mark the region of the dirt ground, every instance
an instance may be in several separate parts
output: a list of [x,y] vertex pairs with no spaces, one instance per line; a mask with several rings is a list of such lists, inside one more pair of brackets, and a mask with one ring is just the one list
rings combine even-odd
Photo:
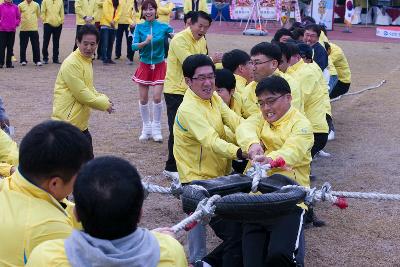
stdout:
[[[336,133],[336,139],[328,144],[326,151],[332,153],[332,158],[318,158],[313,165],[313,172],[317,177],[315,184],[319,186],[328,180],[332,185],[334,190],[392,193],[400,193],[400,172],[398,168],[400,153],[398,143],[400,139],[400,113],[399,106],[400,92],[398,88],[400,81],[400,43],[389,44],[336,41],[345,51],[352,70],[351,92],[376,84],[383,79],[388,80],[381,88],[359,95],[346,97],[332,104]],[[349,200],[349,208],[343,211],[326,204],[319,204],[316,209],[317,214],[328,223],[327,227],[306,229],[307,254],[305,263],[310,266],[400,266],[400,230],[398,222],[400,215],[400,207],[397,202],[383,202],[360,200]],[[131,77],[136,67],[125,65],[123,59],[113,66],[103,66],[99,60],[94,62],[95,83],[97,90],[106,93],[115,104],[116,113],[111,115],[93,111],[89,127],[94,140],[95,155],[116,155],[129,160],[136,166],[146,180],[166,186],[168,182],[161,174],[167,154],[167,142],[159,144],[153,142],[139,143],[138,138],[141,125],[138,109],[138,95],[136,85],[132,84]],[[16,141],[20,141],[22,137],[33,125],[50,118],[52,108],[53,88],[59,66],[51,64],[38,68],[30,62],[24,68],[15,63],[16,69],[0,69],[0,94],[3,98],[12,123],[16,129]],[[149,228],[173,225],[184,217],[179,201],[172,197],[153,194],[145,202],[142,225]],[[210,51],[225,51],[235,48],[240,48],[248,51],[256,43],[270,38],[260,37],[228,36],[209,34],[208,39]],[[65,58],[71,51],[73,44],[74,30],[64,28],[61,39],[61,59]],[[168,136],[167,119],[164,113],[163,122],[165,140]],[[218,241],[209,234],[209,249],[216,245]],[[19,41],[17,37],[15,48],[15,53],[19,59]],[[27,60],[31,60],[30,51]]]

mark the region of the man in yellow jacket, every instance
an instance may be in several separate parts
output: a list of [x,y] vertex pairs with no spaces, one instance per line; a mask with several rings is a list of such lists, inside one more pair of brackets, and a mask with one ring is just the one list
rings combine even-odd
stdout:
[[337,82],[331,91],[329,95],[331,99],[338,97],[348,92],[351,82],[351,73],[349,65],[346,57],[342,49],[337,45],[333,43],[329,43],[330,45],[330,51],[328,51],[329,57],[331,59],[334,66],[337,72],[338,80]]
[[99,39],[99,34],[94,25],[84,25],[79,30],[77,38],[77,44],[78,48],[65,59],[60,69],[55,83],[54,94],[52,119],[66,121],[77,127],[87,136],[88,140],[92,143],[92,138],[88,129],[88,125],[91,109],[95,109],[112,113],[113,111],[113,105],[107,96],[96,91],[93,81],[93,74],[92,57],[96,50]]
[[50,240],[39,245],[32,253],[26,266],[30,267],[47,266],[69,267],[74,266],[113,266],[118,267],[129,266],[188,267],[187,261],[182,245],[172,237],[169,228],[162,228],[151,231],[137,226],[141,217],[144,194],[141,178],[135,167],[125,160],[114,157],[102,157],[95,159],[84,166],[78,175],[74,187],[75,213],[83,227],[83,231],[74,230],[71,235],[66,239]]
[[301,57],[297,45],[293,45],[292,52],[291,63],[292,65],[288,68],[287,72],[297,80],[298,80],[301,86],[301,90],[304,96],[304,107],[305,115],[309,120],[313,126],[314,140],[314,145],[311,151],[312,158],[316,153],[323,149],[326,145],[329,131],[327,120],[327,115],[331,116],[331,111],[327,85],[326,81],[320,79],[321,77],[316,73],[316,69],[305,63]]
[[115,57],[115,59],[119,59],[121,56],[121,51],[123,36],[125,33],[127,48],[127,64],[132,66],[133,62],[134,52],[132,49],[132,38],[129,33],[134,29],[135,25],[134,18],[134,10],[133,12],[134,4],[134,0],[121,0],[120,3],[125,7],[121,11],[121,13],[116,33]]
[[38,66],[42,66],[42,63],[40,59],[40,46],[38,28],[38,21],[40,17],[40,8],[39,4],[31,0],[25,0],[18,5],[21,14],[20,35],[20,62],[22,66],[26,66],[27,62],[26,55],[26,51],[29,41],[31,42],[33,59],[34,64]]
[[280,71],[278,67],[282,59],[282,53],[279,46],[267,42],[263,42],[254,46],[251,50],[251,59],[253,64],[254,76],[254,81],[248,84],[244,90],[243,99],[245,114],[245,118],[249,117],[250,115],[259,113],[260,111],[257,105],[257,98],[255,92],[256,87],[259,81],[263,80],[263,79],[272,75],[276,75],[282,77],[290,84],[292,99],[292,106],[303,112],[304,106],[303,94],[301,92],[300,86],[296,80],[291,76]]
[[[97,13],[97,0],[76,0],[74,5],[75,9],[76,19],[76,39],[78,35],[78,33],[81,27],[86,24],[94,24],[97,19],[95,16]],[[73,50],[76,50],[77,46],[75,41]]]
[[64,4],[62,0],[43,0],[41,6],[41,16],[43,23],[43,45],[42,52],[44,64],[48,64],[49,59],[48,48],[49,43],[51,35],[53,35],[53,58],[52,56],[53,63],[60,64],[59,57],[59,42],[64,21]]
[[36,246],[45,241],[54,239],[65,238],[71,234],[73,227],[79,227],[72,215],[73,204],[65,199],[72,191],[77,172],[84,163],[91,159],[90,144],[82,133],[75,127],[64,122],[48,121],[33,127],[23,139],[20,146],[20,150],[18,170],[9,177],[0,181],[0,233],[0,266],[24,266],[32,251]]
[[207,0],[184,0],[184,14],[186,14],[191,11],[197,12],[198,11],[202,11],[206,13],[209,13],[208,9]]
[[[261,112],[252,116],[240,125],[236,131],[237,142],[243,150],[248,152],[249,159],[262,164],[267,164],[279,157],[283,158],[290,169],[269,171],[268,176],[277,173],[287,176],[303,186],[310,187],[310,182],[309,178],[311,157],[310,151],[313,144],[313,134],[311,124],[303,114],[291,106],[291,89],[288,83],[284,78],[274,75],[260,81],[256,88],[256,93]],[[244,267],[279,266],[296,266],[295,258],[300,244],[304,245],[300,239],[304,212],[303,207],[297,207],[295,211],[272,224],[244,224],[243,229],[243,259]]]
[[2,130],[0,128],[0,176],[5,177],[7,177],[11,175],[15,170],[15,168],[18,164],[18,159],[19,155],[18,148],[17,144]]
[[[174,129],[174,151],[180,180],[182,184],[187,184],[195,180],[203,180],[212,179],[226,174],[227,165],[231,159],[243,159],[243,153],[237,145],[226,141],[225,124],[234,133],[242,118],[228,107],[214,90],[215,82],[215,65],[208,56],[201,54],[188,56],[183,63],[183,71],[186,82],[189,88],[186,92],[182,103],[178,109],[175,120]],[[229,222],[217,218],[209,224],[215,231],[221,234],[216,235],[227,237],[218,249],[223,248],[223,266],[241,266],[240,226],[233,222]],[[189,260],[191,264],[202,259],[206,255],[205,226],[198,225],[189,232]],[[213,252],[203,260],[213,266],[218,259],[212,256],[216,254]]]
[[123,10],[125,9],[124,2],[117,0],[105,0],[103,4],[103,12],[102,17],[100,21],[100,36],[102,45],[101,46],[102,50],[101,51],[101,58],[104,64],[115,64],[111,57],[112,57],[112,53],[115,36],[116,29],[118,28],[119,20],[121,16]]
[[177,171],[176,162],[173,153],[173,147],[174,141],[173,128],[176,112],[182,101],[187,88],[187,85],[183,76],[182,65],[185,59],[189,56],[195,54],[208,54],[207,45],[205,37],[204,37],[210,27],[212,20],[208,14],[201,11],[193,14],[191,26],[175,35],[170,44],[169,53],[167,60],[167,68],[164,86],[164,94],[167,110],[169,131],[168,148],[168,158],[166,164],[164,173],[167,175],[177,177]]
[[251,59],[249,55],[244,51],[239,49],[235,49],[230,51],[223,54],[222,61],[223,68],[230,70],[235,75],[236,83],[235,93],[242,95],[244,94],[245,87],[251,82],[253,81],[253,67]]

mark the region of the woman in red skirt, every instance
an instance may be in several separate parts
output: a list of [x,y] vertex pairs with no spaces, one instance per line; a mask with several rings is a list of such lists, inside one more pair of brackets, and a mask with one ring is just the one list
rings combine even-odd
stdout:
[[[133,38],[132,49],[140,51],[140,65],[131,79],[138,84],[140,101],[139,104],[141,117],[143,122],[143,127],[139,140],[145,140],[152,139],[157,142],[162,142],[161,125],[161,121],[162,105],[161,98],[166,70],[166,64],[164,60],[165,51],[164,50],[164,41],[165,37],[172,33],[173,29],[169,25],[157,21],[157,3],[153,0],[145,0],[141,5],[142,17],[146,21],[136,25]],[[153,87],[153,120],[151,120],[148,99],[149,90],[150,86]]]

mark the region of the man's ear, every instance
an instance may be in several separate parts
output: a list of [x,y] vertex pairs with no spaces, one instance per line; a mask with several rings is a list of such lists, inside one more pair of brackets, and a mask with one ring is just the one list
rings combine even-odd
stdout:
[[191,87],[192,83],[192,80],[190,78],[186,77],[185,76],[185,81],[188,86]]

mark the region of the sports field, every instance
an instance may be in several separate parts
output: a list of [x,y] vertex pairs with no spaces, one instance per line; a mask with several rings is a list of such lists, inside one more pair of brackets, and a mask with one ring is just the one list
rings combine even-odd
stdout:
[[[352,73],[352,83],[350,91],[354,92],[378,83],[383,79],[387,80],[385,84],[379,88],[359,95],[344,97],[331,105],[336,129],[336,139],[329,142],[325,150],[333,155],[329,158],[319,158],[312,164],[313,174],[317,176],[315,186],[321,186],[326,180],[332,184],[333,190],[393,193],[400,193],[400,149],[398,144],[400,139],[400,89],[400,43],[365,42],[336,40],[333,37],[331,41],[342,47],[349,61]],[[311,266],[391,266],[398,265],[400,261],[400,228],[398,223],[400,216],[400,206],[398,202],[383,202],[360,200],[349,200],[349,209],[341,210],[321,202],[316,209],[318,216],[329,224],[322,228],[306,229],[306,265]],[[127,66],[122,58],[116,65],[104,66],[98,59],[94,63],[95,84],[98,91],[106,93],[115,104],[116,113],[110,114],[93,111],[89,128],[93,136],[95,156],[106,155],[115,155],[127,159],[137,166],[144,179],[160,185],[168,185],[168,181],[161,175],[167,155],[167,142],[160,144],[152,142],[142,143],[138,141],[141,123],[138,107],[138,94],[136,86],[130,79],[137,65]],[[60,65],[51,64],[40,67],[33,66],[31,54],[28,53],[29,64],[24,68],[15,62],[15,69],[0,69],[0,94],[3,99],[12,124],[16,129],[16,141],[20,141],[22,137],[33,125],[50,118],[52,109],[53,87]],[[145,202],[142,225],[149,228],[173,225],[184,217],[179,201],[171,196],[165,196],[153,194]],[[269,37],[248,37],[240,35],[207,34],[210,52],[223,51],[239,48],[248,51],[255,43],[272,39]],[[62,31],[60,52],[62,60],[72,51],[75,29],[66,28]],[[163,131],[165,141],[168,136],[166,115],[164,108]],[[210,231],[209,238],[209,249],[216,245],[219,240],[213,239]],[[19,57],[19,41],[16,37],[15,54]]]

